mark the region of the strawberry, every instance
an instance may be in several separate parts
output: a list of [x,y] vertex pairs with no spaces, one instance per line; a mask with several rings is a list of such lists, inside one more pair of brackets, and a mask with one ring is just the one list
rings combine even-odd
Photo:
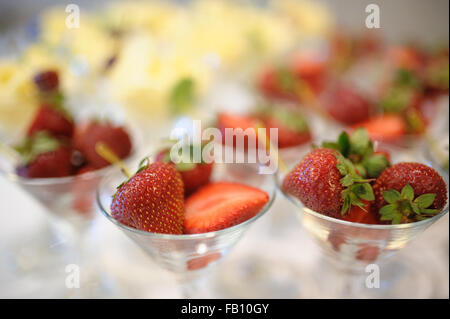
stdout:
[[367,121],[357,124],[353,126],[354,129],[359,128],[365,128],[368,132],[372,140],[389,141],[394,141],[404,136],[407,132],[407,127],[405,121],[401,115],[395,114],[384,114],[377,116],[373,117]]
[[311,140],[311,136],[307,122],[299,112],[282,107],[273,107],[268,110],[261,110],[259,115],[264,125],[267,129],[268,136],[273,140],[270,136],[270,129],[274,128],[278,129],[278,147],[279,149],[300,145],[308,142]]
[[290,70],[295,74],[297,78],[305,82],[312,90],[316,94],[321,92],[325,86],[326,75],[327,65],[326,61],[322,59],[317,55],[311,52],[303,52],[295,55],[293,57],[290,64]]
[[72,165],[71,161],[72,157],[72,149],[63,144],[62,142],[45,131],[41,131],[30,137],[28,137],[19,145],[15,147],[15,148],[22,157],[24,164],[16,169],[19,176],[31,178],[61,177],[68,176],[72,173]]
[[290,172],[286,175],[283,181],[282,186],[283,191],[299,199],[307,207],[319,213],[341,219],[348,211],[353,206],[364,207],[362,200],[373,201],[373,196],[372,189],[369,183],[358,175],[352,163],[336,150],[325,148],[318,148],[313,150],[303,158],[301,162]]
[[[248,115],[243,115],[224,113],[219,113],[217,120],[217,128],[221,131],[224,145],[227,143],[236,148],[238,140],[243,140],[243,149],[244,151],[248,150],[249,144],[249,140],[255,140],[255,146],[256,148],[258,143],[255,134],[255,128],[259,122],[258,118]],[[232,141],[226,139],[226,135],[227,128],[235,130],[237,129],[241,129],[244,131],[248,129],[247,134],[244,132],[236,133],[233,137]]]
[[174,166],[166,163],[157,162],[151,164],[141,165],[136,174],[118,188],[117,192],[114,196],[111,206],[111,213],[114,218],[125,225],[141,230],[156,233],[181,234],[183,230],[183,212],[184,194],[183,183],[180,175]]
[[420,71],[424,65],[424,55],[415,48],[406,46],[401,47],[394,47],[389,50],[388,55],[389,62],[396,68],[401,68],[409,70],[416,72]]
[[132,145],[131,142],[130,137],[123,127],[119,126],[115,126],[109,123],[87,122],[89,123],[84,123],[76,127],[73,139],[74,148],[80,151],[91,166],[98,169],[110,165],[107,161],[96,152],[96,148],[97,143],[102,142],[106,144],[118,157],[122,159],[127,157],[131,152]]
[[201,269],[207,266],[211,263],[216,261],[221,257],[221,253],[219,252],[215,252],[207,255],[200,255],[193,258],[187,261],[187,269],[191,271]]
[[386,169],[377,179],[373,187],[375,198],[375,207],[382,221],[388,221],[393,224],[413,222],[431,217],[443,210],[447,200],[447,189],[444,181],[437,171],[426,165],[419,163],[411,163],[403,162]]
[[369,224],[378,224],[378,222],[377,215],[370,208],[370,203],[367,201],[363,201],[364,205],[363,207],[353,206],[350,209],[348,213],[341,218],[342,219],[346,221],[358,223]]
[[206,185],[188,198],[185,203],[185,209],[184,232],[188,234],[211,232],[227,228],[241,223],[253,217],[265,206],[269,199],[268,194],[261,190],[247,185],[230,182],[217,182]]
[[71,137],[74,129],[74,125],[72,119],[66,115],[64,111],[47,103],[43,103],[38,110],[36,114],[27,131],[27,136],[31,136],[41,131],[46,131],[56,136],[62,136]]
[[273,68],[269,68],[260,75],[258,79],[257,86],[267,97],[272,98],[284,99],[294,101],[298,100],[298,95],[295,88],[297,84],[298,85],[296,76],[290,71],[284,68],[277,69]]
[[50,70],[49,71],[45,71],[37,74],[34,78],[34,82],[41,92],[47,92],[57,90],[59,85],[59,81],[58,74],[56,71]]
[[327,112],[336,120],[344,124],[350,125],[368,120],[371,113],[372,106],[368,100],[361,94],[351,87],[342,85],[339,85],[333,89],[327,99],[326,104]]
[[[182,162],[174,165],[180,173],[184,184],[185,197],[191,194],[201,187],[209,183],[211,174],[213,169],[213,163],[194,163],[192,162],[188,163]],[[170,154],[170,150],[168,149],[160,152],[156,157],[156,161],[171,163]]]

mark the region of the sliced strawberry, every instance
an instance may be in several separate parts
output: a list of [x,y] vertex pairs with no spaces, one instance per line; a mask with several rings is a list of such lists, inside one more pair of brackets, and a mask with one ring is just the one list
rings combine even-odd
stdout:
[[62,111],[48,104],[43,104],[41,105],[27,131],[27,136],[31,136],[38,132],[42,131],[46,131],[56,136],[64,136],[71,137],[73,133],[74,127],[73,121],[66,116]]
[[123,127],[119,126],[115,126],[109,123],[103,123],[92,122],[88,123],[84,123],[76,127],[73,140],[74,147],[82,153],[89,165],[96,168],[100,168],[110,165],[107,161],[97,153],[96,148],[97,143],[102,142],[108,146],[115,154],[117,156],[122,159],[127,157],[131,152],[132,145],[130,137]]
[[218,260],[221,256],[221,252],[216,252],[211,254],[195,257],[187,261],[187,269],[191,271],[196,270],[203,268],[207,266],[211,263]]
[[359,123],[353,126],[354,129],[359,128],[365,128],[368,132],[372,140],[393,141],[400,138],[406,134],[407,130],[406,124],[404,120],[400,115],[392,114],[385,114],[374,117],[369,120],[365,122]]
[[313,92],[317,94],[321,92],[325,86],[327,65],[326,61],[317,55],[311,52],[306,52],[304,53],[296,54],[292,59],[290,68],[297,78],[305,82],[309,85]]
[[197,233],[202,233],[220,230],[239,224],[253,217],[265,206],[269,199],[268,194],[262,190],[249,186],[241,184],[229,182],[217,182],[205,186],[186,199],[185,207],[184,233],[190,234]]

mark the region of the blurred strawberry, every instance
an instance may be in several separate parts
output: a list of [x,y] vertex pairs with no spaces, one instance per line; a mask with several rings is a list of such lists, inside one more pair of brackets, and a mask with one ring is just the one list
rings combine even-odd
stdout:
[[33,80],[36,85],[41,92],[45,92],[54,91],[58,89],[59,83],[59,79],[57,71],[49,70],[47,71],[41,72],[36,75],[35,76]]
[[368,132],[371,138],[371,139],[381,141],[394,141],[399,139],[403,137],[407,132],[407,126],[403,117],[397,114],[386,114],[373,117],[367,121],[356,124],[353,127],[354,129],[359,128],[365,128]]
[[56,136],[62,136],[71,137],[73,133],[74,127],[73,120],[60,108],[49,104],[43,103],[39,108],[33,120],[28,128],[27,132],[27,136],[31,136],[41,131],[46,131]]
[[330,92],[326,102],[326,108],[328,113],[336,120],[344,124],[350,125],[368,120],[372,112],[372,105],[365,97],[350,86],[338,85]]
[[97,169],[107,166],[111,164],[97,153],[96,148],[97,143],[101,142],[108,146],[116,156],[122,159],[127,157],[131,152],[132,145],[130,137],[123,127],[114,125],[110,123],[89,122],[76,126],[73,141],[74,148],[81,152],[89,165]]

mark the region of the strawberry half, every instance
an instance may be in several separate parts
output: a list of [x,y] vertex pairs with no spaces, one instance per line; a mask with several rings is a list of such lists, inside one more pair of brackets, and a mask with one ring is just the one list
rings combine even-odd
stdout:
[[336,218],[341,219],[348,211],[353,206],[364,207],[363,200],[369,201],[374,199],[372,189],[369,183],[358,175],[352,163],[341,155],[338,151],[326,148],[318,148],[313,150],[303,158],[301,162],[290,172],[286,175],[283,181],[282,186],[283,191],[298,198],[305,206],[319,213]]
[[122,159],[127,157],[131,152],[132,145],[130,137],[123,127],[119,126],[115,126],[109,123],[88,122],[90,123],[84,123],[76,127],[73,139],[74,148],[80,151],[87,161],[89,165],[97,169],[108,166],[110,163],[98,154],[95,147],[96,147],[97,143],[102,142],[108,146],[115,154],[117,156]]
[[444,208],[447,201],[447,189],[444,181],[437,171],[426,165],[419,163],[399,163],[387,169],[379,176],[374,184],[373,188],[375,196],[375,207],[379,213],[381,221],[387,221],[394,224],[403,223],[407,223],[422,220],[437,214]]
[[404,119],[401,115],[395,114],[384,114],[372,118],[365,122],[359,123],[353,126],[354,129],[361,128],[365,128],[368,132],[372,140],[388,141],[392,142],[404,136],[407,132],[407,126]]
[[184,232],[188,234],[211,232],[227,228],[241,223],[253,217],[267,204],[269,197],[267,193],[259,189],[249,186],[241,184],[229,182],[219,182],[206,185],[188,198],[185,203]]
[[117,192],[114,196],[111,206],[111,213],[114,218],[125,225],[141,230],[156,233],[177,234],[181,234],[183,230],[183,220],[184,196],[183,183],[180,175],[173,165],[165,163],[158,162],[149,164],[140,167],[137,173],[126,182],[118,188]]
[[43,103],[38,110],[27,131],[27,136],[31,136],[41,131],[46,131],[56,136],[62,136],[71,137],[73,133],[74,129],[74,124],[72,120],[67,116],[63,110],[46,103]]
[[[256,126],[260,121],[256,117],[248,115],[244,115],[224,113],[219,113],[217,119],[217,127],[221,132],[223,139],[223,144],[226,144],[230,146],[237,147],[237,142],[239,139],[243,140],[243,151],[247,151],[249,146],[249,140],[255,140],[255,147],[259,146],[256,138],[254,130]],[[237,132],[233,136],[232,140],[226,139],[226,128],[235,130],[237,129],[241,129],[244,131],[250,129],[247,134],[244,132]]]
[[[211,174],[213,169],[213,163],[184,163],[174,164],[181,175],[184,185],[185,197],[191,194],[201,187],[209,183]],[[168,163],[171,163],[170,154],[170,149],[167,149],[160,152],[156,157],[156,161]]]

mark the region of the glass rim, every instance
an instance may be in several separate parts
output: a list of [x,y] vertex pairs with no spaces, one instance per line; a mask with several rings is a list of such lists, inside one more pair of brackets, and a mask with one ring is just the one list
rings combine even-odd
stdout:
[[[230,227],[223,229],[204,233],[190,234],[182,234],[178,235],[176,234],[154,233],[138,229],[125,225],[114,218],[110,213],[110,209],[105,207],[101,199],[101,190],[109,176],[105,176],[98,186],[96,194],[96,200],[102,214],[111,222],[120,228],[120,229],[148,237],[164,239],[183,240],[187,240],[203,238],[211,238],[216,237],[222,234],[230,233],[255,221],[265,214],[271,207],[276,197],[277,189],[276,185],[273,185],[273,189],[269,194],[269,200],[263,208],[255,215],[251,218],[245,221]],[[109,175],[112,175],[118,171],[113,172],[111,171]]]
[[310,209],[303,205],[299,206],[299,200],[292,198],[292,196],[284,192],[281,187],[279,179],[280,175],[278,171],[274,176],[277,189],[283,194],[283,196],[297,208],[301,209],[308,214],[326,221],[350,227],[363,228],[367,229],[382,230],[390,230],[411,228],[420,227],[429,223],[431,224],[443,216],[448,212],[449,208],[448,197],[446,205],[442,211],[438,214],[432,217],[428,218],[424,220],[411,223],[397,224],[393,225],[383,224],[368,224],[353,222],[342,220],[322,214]]
[[[110,170],[115,166],[110,164],[104,167],[80,174],[76,175],[71,175],[62,177],[32,178],[23,177],[19,175],[15,172],[9,172],[0,167],[0,172],[6,179],[11,181],[22,185],[37,186],[42,186],[65,184],[72,182],[75,180],[84,180],[103,176]],[[136,154],[136,150],[132,149],[131,153],[127,157],[121,160],[127,162],[132,160]]]

